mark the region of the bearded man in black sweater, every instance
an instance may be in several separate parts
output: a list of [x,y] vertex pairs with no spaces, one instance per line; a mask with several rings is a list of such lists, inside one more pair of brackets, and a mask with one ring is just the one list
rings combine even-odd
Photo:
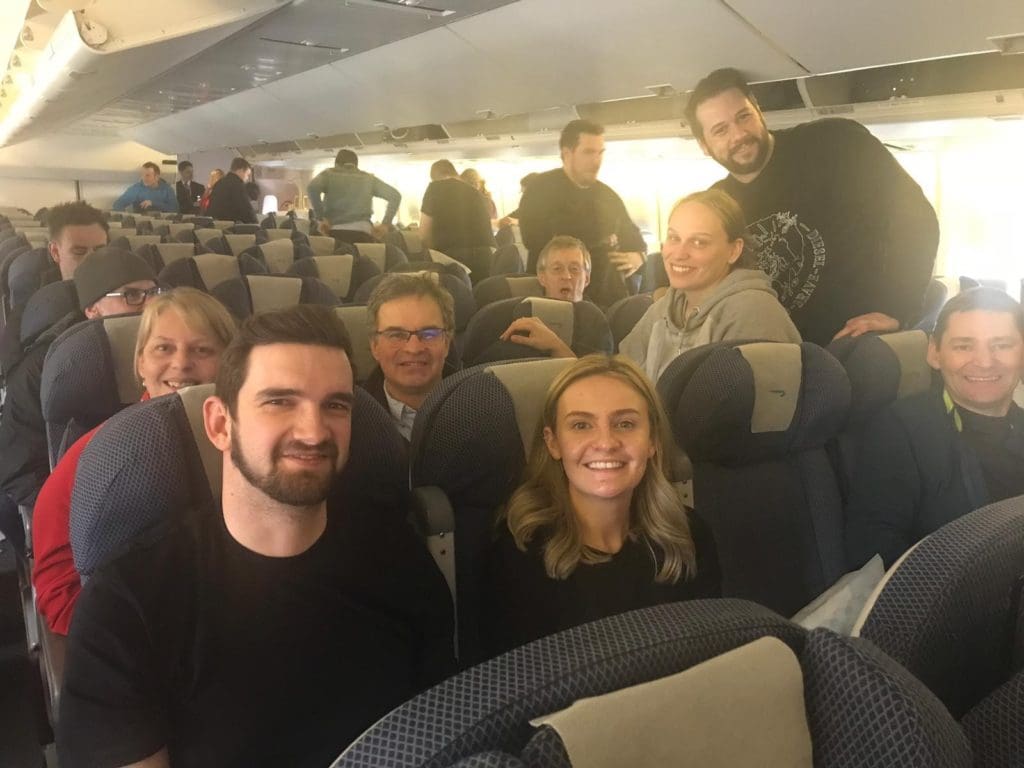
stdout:
[[697,84],[687,107],[687,119],[704,152],[729,171],[729,176],[713,185],[732,195],[744,209],[752,246],[758,249],[760,263],[804,339],[823,345],[835,338],[910,327],[919,320],[938,245],[938,225],[934,210],[919,187],[878,139],[859,123],[843,119],[820,120],[777,131],[768,130],[754,94],[741,74],[732,68],[714,71]]

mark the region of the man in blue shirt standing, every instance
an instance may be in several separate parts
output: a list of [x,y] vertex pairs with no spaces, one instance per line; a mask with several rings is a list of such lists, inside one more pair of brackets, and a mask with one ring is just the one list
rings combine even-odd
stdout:
[[378,231],[390,227],[401,200],[400,192],[373,175],[358,169],[358,157],[352,150],[343,149],[338,152],[334,167],[325,170],[312,179],[307,190],[315,216],[320,222],[322,231],[360,232],[369,235],[376,233],[371,221],[373,210],[373,197],[382,198],[388,203]]
[[118,211],[130,209],[136,212],[148,212],[157,211],[177,213],[179,209],[175,192],[172,187],[160,178],[160,167],[151,161],[142,165],[140,181],[128,187],[125,191],[113,204],[113,209]]

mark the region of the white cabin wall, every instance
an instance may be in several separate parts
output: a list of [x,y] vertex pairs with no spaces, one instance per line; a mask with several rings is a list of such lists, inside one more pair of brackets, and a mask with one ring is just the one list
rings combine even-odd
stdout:
[[[108,208],[127,186],[137,180],[140,164],[150,161],[160,164],[165,157],[149,147],[118,137],[83,135],[55,134],[0,149],[0,206],[18,206],[32,211],[61,202],[75,200],[77,180],[81,198],[100,208]],[[175,182],[171,167],[164,165],[164,176],[169,183]]]

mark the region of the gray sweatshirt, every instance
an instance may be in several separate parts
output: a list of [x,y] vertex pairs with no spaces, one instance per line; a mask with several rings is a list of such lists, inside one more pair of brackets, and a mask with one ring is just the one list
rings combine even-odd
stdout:
[[672,288],[659,300],[652,305],[633,329],[620,343],[620,351],[643,367],[651,380],[656,382],[667,366],[680,354],[695,347],[723,340],[760,340],[799,343],[802,338],[779,301],[766,274],[758,269],[737,268],[730,272],[701,306],[686,309],[689,319],[684,322],[685,294]]

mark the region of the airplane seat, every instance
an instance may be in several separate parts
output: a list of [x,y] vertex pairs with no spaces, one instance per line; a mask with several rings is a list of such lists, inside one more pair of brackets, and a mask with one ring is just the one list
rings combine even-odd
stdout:
[[379,242],[374,235],[360,230],[352,230],[340,228],[333,228],[329,230],[331,239],[339,243],[344,243],[354,245],[358,243],[374,243]]
[[1024,735],[1020,726],[1024,719],[1024,671],[1020,671],[971,710],[960,723],[973,746],[978,766],[1017,766],[1024,752]]
[[281,275],[245,275],[221,282],[211,290],[211,294],[223,303],[237,319],[242,320],[258,312],[289,307],[298,304],[319,304],[334,307],[339,303],[333,291],[324,283],[316,278]]
[[455,599],[461,664],[474,663],[482,658],[480,634],[481,587],[494,530],[495,514],[521,482],[522,471],[533,440],[545,394],[553,378],[573,362],[567,358],[493,364],[465,369],[442,379],[418,412],[411,436],[411,483],[431,551],[439,563]]
[[355,257],[349,254],[333,254],[324,256],[314,256],[293,262],[287,269],[288,275],[303,276],[318,279],[330,288],[337,301],[344,303],[350,303],[353,299],[355,291],[353,280],[355,268]]
[[621,342],[632,330],[654,302],[652,294],[648,293],[643,293],[621,299],[608,308],[606,313],[615,343],[616,351]]
[[47,248],[41,247],[21,252],[10,264],[7,276],[9,303],[10,308],[15,309],[24,306],[31,296],[44,285],[44,281],[55,276],[59,279],[59,271],[55,270],[55,266]]
[[292,218],[290,217],[280,225],[284,228],[294,229],[297,234],[309,235],[314,231],[311,227],[311,223],[308,219]]
[[269,274],[285,274],[293,262],[298,258],[303,258],[311,255],[311,250],[289,239],[277,239],[250,246],[239,254],[239,258],[250,257],[260,262]]
[[404,272],[431,271],[450,275],[459,279],[468,289],[472,290],[472,282],[464,266],[454,260],[438,261],[428,259],[426,260],[412,260],[403,265],[396,267],[393,271]]
[[790,617],[846,573],[840,491],[825,446],[835,438],[845,421],[850,401],[850,384],[840,363],[817,345],[734,341],[705,345],[685,352],[670,364],[657,383],[676,441],[692,462],[694,510],[708,523],[716,542],[721,570],[723,596],[750,599]]
[[378,267],[372,260],[362,256],[345,253],[336,253],[328,255],[298,258],[289,269],[290,274],[311,277],[318,277],[329,285],[342,303],[354,303],[356,294],[366,282],[380,275]]
[[[370,337],[367,317],[366,306],[358,304],[348,304],[335,307],[335,313],[343,323],[351,339],[353,350],[353,357],[352,362],[356,376],[356,382],[360,384],[364,383],[377,366],[370,350]],[[401,484],[408,487],[408,475]]]
[[[1021,619],[1022,600],[1021,589],[1024,582],[1024,496],[993,503],[954,520],[923,539],[889,570],[854,627],[854,634],[868,640],[913,673],[960,719],[975,709],[994,692],[1019,672],[1024,655],[1024,623]],[[1018,726],[1024,713],[1024,700],[1018,700]]]
[[518,242],[516,230],[518,227],[514,228],[512,224],[505,224],[499,228],[495,234],[495,240],[499,248],[504,246],[521,242],[521,233],[519,233],[519,238]]
[[253,258],[244,256],[238,259],[226,255],[211,253],[204,253],[189,257],[178,259],[168,264],[158,273],[158,279],[161,284],[171,288],[183,286],[192,287],[210,293],[222,282],[250,274],[266,274],[266,268]]
[[423,244],[422,240],[417,230],[393,228],[387,232],[384,239],[386,243],[390,243],[394,245],[404,252],[410,259],[420,259],[425,256]]
[[[206,437],[201,406],[215,392],[213,383],[187,388],[169,396],[154,399],[117,413],[102,426],[82,453],[72,498],[70,528],[70,541],[77,569],[85,582],[96,569],[138,541],[159,533],[166,524],[181,520],[189,513],[215,514],[221,497],[222,456]],[[328,502],[328,512],[369,499],[389,498],[396,477],[406,477],[404,446],[387,413],[368,393],[356,386],[349,461],[333,485]]]
[[508,244],[503,246],[499,246],[493,255],[489,275],[522,274],[526,272],[526,262],[524,258],[525,248],[522,252],[516,244]]
[[493,303],[478,309],[466,329],[463,340],[462,356],[465,365],[477,365],[490,362],[540,357],[546,356],[534,348],[511,341],[503,341],[499,337],[515,319],[522,317],[538,317],[568,345],[577,356],[600,352],[611,354],[614,347],[611,330],[603,312],[595,305],[587,301],[573,302],[533,297],[522,299],[514,298]]
[[173,241],[177,241],[178,236],[183,232],[190,233],[194,231],[196,227],[195,222],[170,222],[157,228],[156,233],[165,236],[167,242]]
[[295,230],[288,228],[267,227],[263,229],[268,239],[268,240],[289,239],[293,237]]
[[135,251],[142,246],[149,244],[155,245],[164,242],[163,236],[156,234],[128,234],[126,235],[119,235],[111,238],[110,245],[121,248],[126,250]]
[[[477,309],[471,290],[461,278],[446,271],[436,270],[422,270],[431,272],[436,275],[440,285],[453,297],[455,318],[455,332],[458,337],[464,332]],[[354,294],[353,302],[357,304],[367,304],[370,296],[386,275],[378,275],[364,282]],[[393,271],[398,272],[408,272],[404,267]]]
[[40,399],[46,427],[51,469],[71,445],[83,435],[126,406],[138,402],[144,391],[136,373],[134,349],[141,317],[137,315],[124,315],[83,321],[68,329],[53,342],[47,354],[42,373]]
[[79,312],[77,293],[73,281],[57,281],[43,286],[33,293],[26,302],[22,311],[14,314],[6,326],[0,340],[0,377],[6,371],[12,370],[28,348],[43,332],[69,314]]
[[257,224],[243,223],[236,223],[225,230],[226,234],[249,234],[257,236],[257,243],[265,242],[268,238],[264,229]]
[[176,242],[165,242],[154,244],[144,244],[135,250],[136,255],[145,260],[158,275],[166,266],[176,261],[189,258],[205,251],[199,244]]
[[473,287],[473,291],[478,307],[482,308],[493,303],[515,297],[523,298],[533,296],[539,297],[544,296],[544,290],[536,276],[530,275],[495,275],[477,283]]
[[844,502],[848,500],[855,480],[857,463],[865,428],[873,417],[896,400],[928,390],[933,381],[933,372],[926,360],[928,340],[926,333],[920,330],[914,330],[881,335],[866,335],[854,338],[844,338],[831,342],[826,349],[843,365],[850,383],[851,401],[846,423],[836,440],[830,447]]
[[929,283],[922,302],[922,316],[914,326],[914,329],[930,334],[934,328],[938,315],[946,301],[948,296],[948,286],[940,280],[932,278]]
[[[474,285],[495,273],[492,266],[495,248],[488,246],[474,247],[450,248],[445,252],[444,256],[464,266],[469,274]],[[431,256],[441,252],[430,250]]]
[[309,235],[305,237],[310,247],[315,255],[330,255],[336,253],[352,253],[350,244],[345,241],[337,241],[332,237],[316,235]]
[[407,255],[397,246],[389,243],[355,243],[355,249],[359,255],[371,259],[377,266],[381,273],[394,270],[408,263]]
[[220,230],[224,232],[231,228],[235,225],[235,221],[224,220],[220,220],[212,219],[212,225],[213,227]]
[[746,765],[844,767],[879,765],[965,767],[973,765],[973,755],[963,731],[937,700],[905,670],[869,645],[821,629],[808,632],[757,605],[738,600],[705,600],[661,605],[614,616],[542,638],[454,676],[394,709],[340,754],[331,768],[344,768],[381,763],[408,768],[434,766],[548,768],[625,765],[641,768],[668,765],[700,765],[706,768]]

